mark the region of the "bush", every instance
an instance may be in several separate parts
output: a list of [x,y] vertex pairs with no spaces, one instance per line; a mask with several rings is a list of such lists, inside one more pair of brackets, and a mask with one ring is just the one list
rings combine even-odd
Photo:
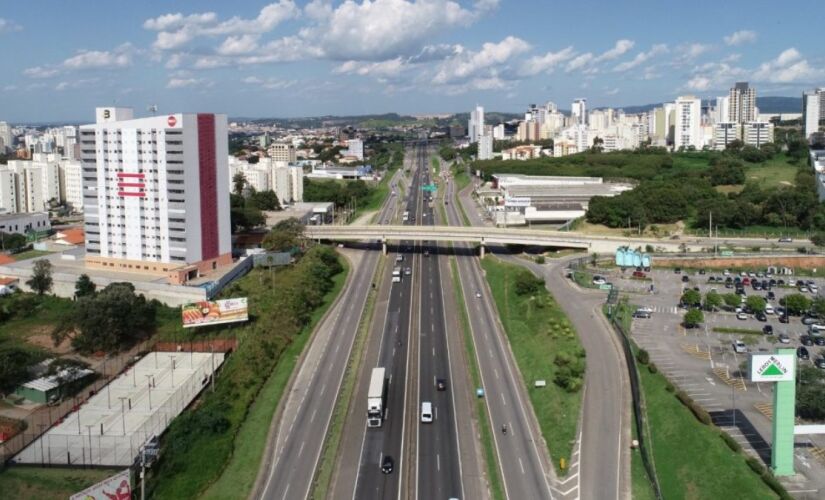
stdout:
[[742,449],[738,442],[728,434],[725,432],[720,432],[720,436],[730,449],[735,452],[739,453]]
[[747,465],[756,473],[761,476],[767,471],[761,460],[756,457],[748,456],[746,460]]
[[515,277],[515,290],[518,295],[530,295],[539,291],[544,285],[544,280],[537,277],[529,271],[523,270],[519,270]]
[[648,369],[651,374],[655,374],[659,371],[654,363],[650,363],[648,366]]
[[674,391],[676,390],[674,385],[668,381],[667,380],[665,387],[666,391],[672,393],[676,392]]
[[785,500],[793,500],[793,498],[781,484],[773,475],[769,470],[765,470],[765,471],[761,476],[762,480],[776,493],[779,495],[780,499]]
[[712,420],[709,414],[700,406],[695,403],[685,392],[680,390],[676,392],[677,399],[689,409],[700,422],[706,425],[712,425]]
[[644,349],[639,349],[637,352],[636,357],[637,361],[642,364],[647,365],[650,360],[649,353]]
[[545,256],[541,255],[535,257],[535,262],[538,264],[544,264],[546,261]]

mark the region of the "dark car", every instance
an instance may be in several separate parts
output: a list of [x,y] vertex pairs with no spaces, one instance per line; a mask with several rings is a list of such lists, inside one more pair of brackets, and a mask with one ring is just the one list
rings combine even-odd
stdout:
[[825,346],[825,337],[819,336],[814,336],[813,339],[814,343],[818,346]]
[[689,277],[687,275],[683,275],[681,280],[683,283],[687,283],[689,281]]
[[782,323],[786,324],[789,323],[789,318],[788,316],[783,314],[779,316],[779,322]]
[[706,273],[705,269],[700,269],[699,272],[700,275],[704,275]]
[[759,312],[755,314],[755,317],[758,321],[765,322],[767,321],[767,317],[765,313],[763,312]]
[[776,279],[770,279],[769,284],[771,287],[776,286],[778,284]]
[[681,268],[678,268],[678,267],[674,269],[674,273],[676,274],[680,274],[681,272]]
[[780,279],[777,281],[777,285],[780,286],[784,286],[786,284],[784,280]]
[[761,283],[762,288],[767,290],[771,288],[772,285],[766,280],[763,279]]
[[809,358],[809,353],[806,347],[802,346],[801,346],[797,348],[797,353],[796,351],[797,357],[801,360],[808,360]]
[[634,271],[632,274],[633,277],[638,278],[646,278],[646,274],[644,272],[640,271]]
[[811,336],[807,335],[804,335],[800,336],[800,341],[803,345],[807,346],[811,346],[815,344]]
[[633,313],[633,318],[643,319],[647,319],[651,318],[651,313],[647,311],[638,310]]
[[773,335],[774,332],[773,329],[772,325],[765,325],[762,330],[763,334],[768,335]]
[[393,472],[394,466],[394,461],[391,456],[387,455],[383,459],[381,466],[381,471],[385,474],[389,474]]
[[752,285],[753,290],[758,291],[760,291],[762,288],[761,284],[759,282],[755,281],[754,281]]
[[776,298],[775,294],[773,291],[769,291],[767,294],[767,300],[775,300]]
[[436,380],[436,386],[438,391],[445,391],[447,386],[446,384],[446,380],[442,378],[440,378]]
[[825,369],[825,357],[819,357],[821,358],[817,358],[815,362],[816,367],[821,369]]

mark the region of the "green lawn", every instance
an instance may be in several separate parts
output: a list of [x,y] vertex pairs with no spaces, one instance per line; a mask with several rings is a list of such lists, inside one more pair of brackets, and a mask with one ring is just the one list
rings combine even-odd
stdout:
[[455,165],[452,170],[453,170],[453,175],[454,181],[456,185],[456,192],[460,191],[470,184],[471,180],[469,175],[463,165]]
[[78,469],[27,467],[12,467],[0,472],[0,496],[5,500],[22,500],[66,498],[116,473],[120,470],[106,469]]
[[[500,317],[523,378],[543,435],[558,473],[561,458],[569,464],[575,441],[581,403],[582,391],[568,392],[553,382],[558,369],[554,361],[559,354],[584,355],[577,333],[564,313],[544,286],[534,295],[517,295],[515,288],[515,276],[525,270],[519,266],[505,263],[491,256],[481,262],[495,300]],[[547,380],[547,386],[543,388],[532,387],[535,380]]]
[[273,416],[297,361],[315,326],[332,304],[343,287],[349,271],[349,265],[346,259],[339,259],[346,270],[333,277],[334,287],[325,297],[324,305],[313,312],[310,324],[305,327],[303,332],[287,348],[282,355],[283,361],[278,363],[253,404],[237,435],[231,458],[219,479],[203,494],[202,498],[218,499],[247,497],[255,482],[266,443],[266,439]]
[[28,250],[23,252],[16,254],[11,255],[11,257],[18,261],[26,260],[41,257],[46,255],[50,255],[52,252],[37,250]]
[[733,452],[720,437],[719,432],[715,427],[702,424],[693,415],[674,395],[666,390],[666,380],[660,373],[651,374],[646,367],[640,365],[639,369],[647,410],[653,455],[656,470],[663,496],[667,499],[773,499],[778,497],[747,465],[743,455]]
[[31,294],[0,297],[0,309],[10,309],[9,313],[17,313],[22,302],[26,302],[26,308],[32,308],[23,315],[18,315],[0,323],[0,347],[18,347],[29,351],[45,353],[45,350],[27,342],[28,338],[34,335],[49,335],[58,324],[71,313],[74,304],[71,300],[48,295],[38,296]]
[[799,167],[795,164],[791,164],[785,154],[777,154],[775,157],[761,164],[746,164],[746,182],[756,181],[763,187],[785,187],[794,185],[795,181],[795,177]]

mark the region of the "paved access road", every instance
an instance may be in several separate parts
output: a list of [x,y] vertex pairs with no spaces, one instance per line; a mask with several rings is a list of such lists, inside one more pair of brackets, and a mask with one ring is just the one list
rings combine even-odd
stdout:
[[[484,389],[489,421],[494,439],[506,496],[511,499],[541,499],[554,498],[550,485],[550,466],[543,441],[506,338],[499,325],[491,295],[481,271],[478,259],[466,245],[455,245],[460,282],[468,310],[477,359]],[[448,222],[452,225],[462,225],[453,200],[447,207]],[[452,181],[447,186],[449,199],[454,200]],[[506,435],[500,430],[503,425],[508,426]]]
[[[283,404],[280,421],[273,421],[269,441],[254,490],[253,496],[257,498],[278,499],[306,498],[309,494],[314,475],[366,299],[379,257],[377,250],[360,254],[353,262],[352,274],[338,301],[317,328]],[[386,224],[393,212],[395,200],[390,196],[379,214],[379,221]]]

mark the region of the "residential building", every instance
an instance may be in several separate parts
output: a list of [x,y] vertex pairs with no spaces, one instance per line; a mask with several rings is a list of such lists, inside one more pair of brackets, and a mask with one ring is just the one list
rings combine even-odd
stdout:
[[227,124],[226,115],[182,113],[134,119],[132,108],[96,108],[96,123],[82,126],[80,132],[87,266],[112,270],[164,276],[172,283],[179,284],[232,262],[230,225]]
[[364,154],[363,141],[360,139],[354,138],[347,141],[348,149],[345,151],[341,151],[341,154],[345,156],[351,156],[355,157],[359,161],[364,161]]
[[30,213],[8,214],[0,215],[0,233],[13,234],[25,234],[30,231],[37,232],[47,231],[51,228],[48,213],[44,212]]
[[802,124],[805,138],[808,138],[819,130],[819,122],[825,117],[822,113],[823,103],[823,98],[825,98],[825,93],[822,88],[817,90],[807,91],[803,92],[803,111]]
[[[6,184],[15,183],[14,194],[16,198],[16,202],[4,201],[3,207],[9,213],[31,213],[47,211],[50,199],[60,200],[61,198],[58,163],[50,158],[37,157],[38,161],[16,160],[9,160],[7,165],[0,167]],[[9,188],[5,193],[4,197],[8,197],[13,191]]]
[[489,134],[484,134],[479,138],[478,147],[478,160],[488,160],[493,158],[493,136]]
[[756,106],[756,90],[746,82],[736,82],[733,88],[730,89],[729,98],[729,108],[728,121],[740,124],[753,121],[757,119]]
[[286,164],[293,163],[296,161],[296,154],[295,147],[289,143],[274,143],[268,148],[267,152],[268,156],[274,161]]
[[541,154],[542,147],[537,145],[523,145],[503,150],[502,151],[502,160],[524,160],[538,158]]
[[4,152],[6,149],[10,150],[14,147],[13,140],[14,138],[12,134],[11,127],[7,122],[0,121],[0,152]]
[[494,140],[503,140],[506,138],[505,133],[505,128],[503,123],[495,126],[492,130],[492,135]]
[[519,122],[516,136],[516,140],[521,142],[532,141],[540,140],[540,125],[535,119]]
[[735,140],[741,140],[741,128],[738,123],[726,121],[717,123],[714,125],[713,148],[717,150],[724,150],[728,144]]
[[271,160],[268,158],[262,159],[259,163],[251,164],[246,161],[240,160],[232,156],[228,158],[229,173],[231,182],[229,186],[230,190],[234,190],[234,178],[239,174],[244,178],[246,186],[250,187],[256,191],[265,191],[270,189],[270,163],[262,160]]
[[677,97],[675,104],[675,112],[674,149],[689,148],[701,149],[703,145],[703,139],[701,131],[701,100],[693,95]]
[[725,122],[731,122],[730,117],[730,96],[721,96],[716,98],[716,105],[714,111],[713,120],[714,124]]
[[271,188],[277,195],[282,205],[303,201],[303,168],[297,165],[291,165],[285,166],[281,165],[277,165],[272,167],[271,182]]
[[483,107],[477,105],[474,110],[470,112],[470,117],[468,121],[468,136],[471,144],[477,142],[483,133],[484,129],[484,111]]
[[19,205],[18,186],[17,175],[14,171],[7,169],[0,169],[0,214],[15,214],[20,212]]
[[774,138],[774,127],[773,123],[765,122],[750,121],[745,123],[742,127],[743,131],[742,136],[745,144],[757,147],[759,147],[764,144],[773,142]]
[[582,98],[574,100],[572,104],[571,113],[571,117],[574,124],[581,125],[586,125],[588,122],[586,99]]
[[70,160],[61,160],[59,163],[59,180],[61,197],[61,201],[70,204],[74,212],[83,212],[83,190],[82,167],[80,161]]

